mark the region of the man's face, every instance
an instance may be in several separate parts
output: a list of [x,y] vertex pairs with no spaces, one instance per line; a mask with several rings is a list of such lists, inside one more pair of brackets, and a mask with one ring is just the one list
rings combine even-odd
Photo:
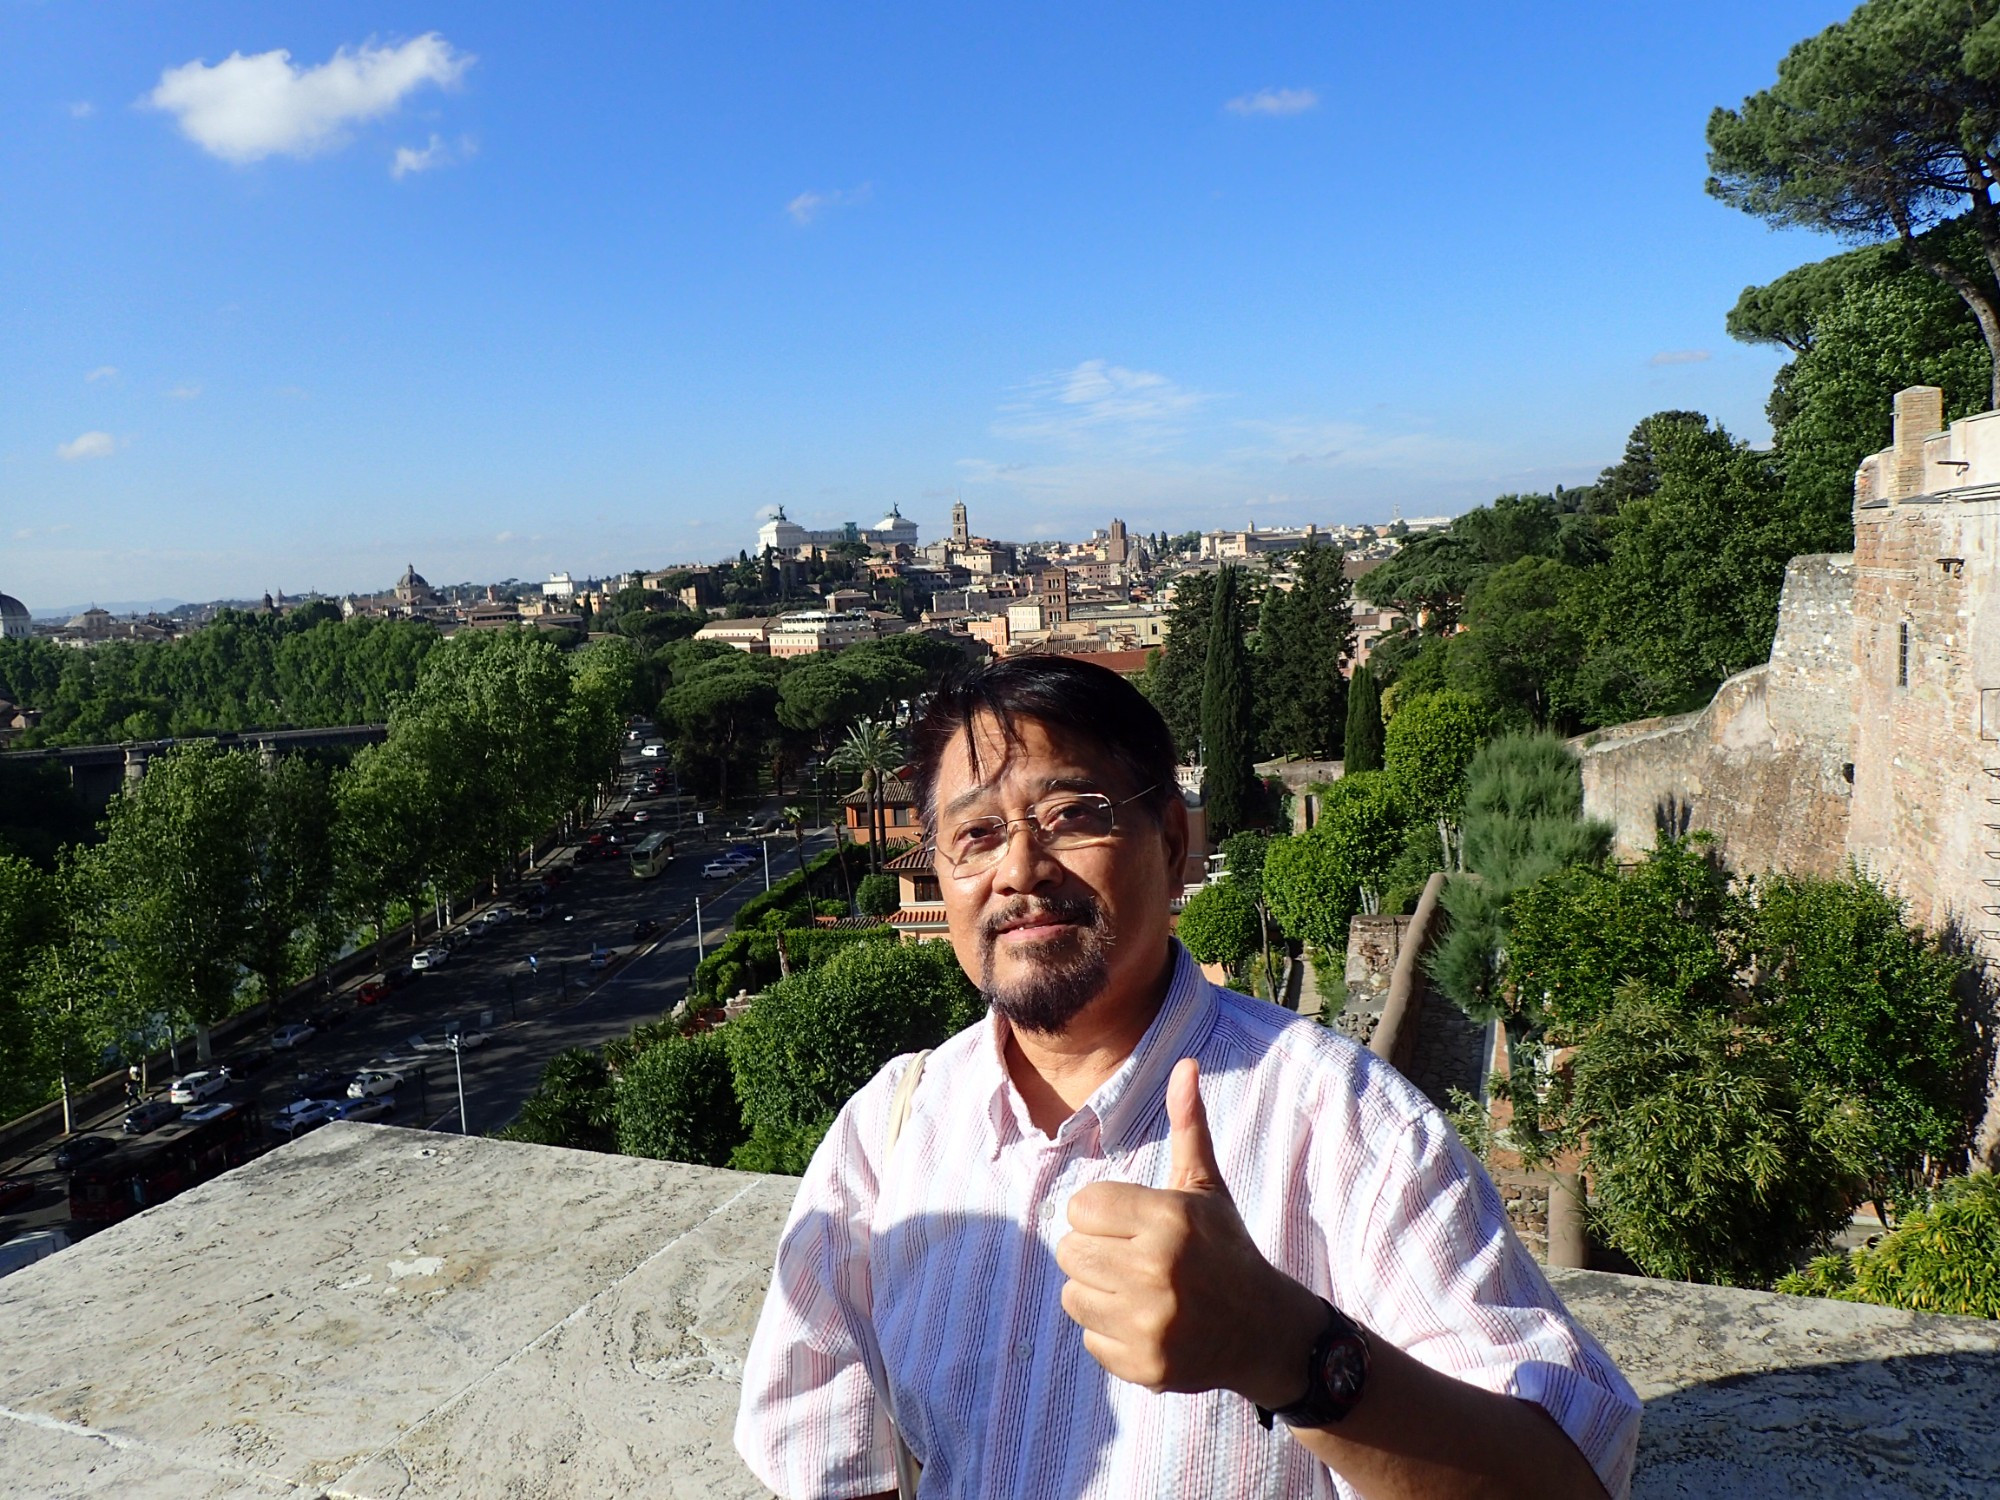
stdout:
[[[943,755],[935,787],[937,868],[955,954],[989,1003],[1012,1023],[1034,1032],[1055,1033],[1099,995],[1137,993],[1157,981],[1170,928],[1168,901],[1178,892],[1186,839],[1185,815],[1177,798],[1171,799],[1164,824],[1143,802],[1125,800],[1145,791],[1091,745],[1061,743],[1037,720],[1016,720],[1017,742],[1009,744],[994,720],[981,716],[970,727],[978,765],[961,734]],[[1008,829],[1004,851],[990,868],[954,876],[949,852],[953,831],[972,819],[1024,819],[1031,806],[1093,791],[1118,804],[1113,833],[1099,841],[1060,850],[1047,849],[1025,824]]]

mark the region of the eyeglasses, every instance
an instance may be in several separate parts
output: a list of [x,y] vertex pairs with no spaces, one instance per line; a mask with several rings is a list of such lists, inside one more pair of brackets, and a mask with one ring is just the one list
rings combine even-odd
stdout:
[[969,820],[956,825],[947,837],[933,845],[934,854],[956,879],[980,874],[998,864],[1010,846],[1012,828],[1025,823],[1041,847],[1052,852],[1081,847],[1107,840],[1117,829],[1117,809],[1151,794],[1157,788],[1150,787],[1116,803],[1101,793],[1066,793],[1029,806],[1024,816],[1010,820],[994,816]]

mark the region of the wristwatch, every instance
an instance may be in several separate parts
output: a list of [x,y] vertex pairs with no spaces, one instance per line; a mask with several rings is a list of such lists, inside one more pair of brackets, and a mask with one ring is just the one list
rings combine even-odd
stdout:
[[1370,1347],[1362,1328],[1322,1297],[1328,1323],[1312,1347],[1307,1364],[1307,1384],[1304,1394],[1292,1403],[1274,1410],[1257,1407],[1259,1422],[1268,1431],[1275,1419],[1292,1428],[1324,1428],[1339,1422],[1360,1402],[1371,1365]]

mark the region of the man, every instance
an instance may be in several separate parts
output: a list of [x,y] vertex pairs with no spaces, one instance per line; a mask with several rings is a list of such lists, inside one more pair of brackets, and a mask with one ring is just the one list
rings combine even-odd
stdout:
[[1024,657],[990,665],[938,694],[916,729],[913,790],[933,849],[954,951],[991,1011],[927,1059],[892,1156],[886,1147],[892,1101],[912,1058],[897,1058],[843,1108],[802,1181],[748,1361],[735,1442],[756,1475],[787,1500],[835,1500],[895,1493],[891,1421],[919,1462],[925,1497],[1619,1496],[1629,1486],[1638,1402],[1601,1349],[1574,1324],[1508,1227],[1495,1190],[1437,1112],[1396,1072],[1334,1033],[1272,1005],[1210,985],[1170,934],[1169,900],[1180,892],[1189,832],[1169,733],[1150,703],[1115,674],[1065,658]]

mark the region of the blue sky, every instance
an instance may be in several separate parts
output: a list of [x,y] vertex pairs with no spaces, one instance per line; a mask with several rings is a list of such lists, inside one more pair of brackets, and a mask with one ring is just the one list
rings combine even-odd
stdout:
[[991,536],[1080,535],[1118,513],[1140,530],[1452,513],[1502,492],[1587,480],[1649,411],[1692,406],[1759,441],[1775,353],[1731,343],[1721,320],[1741,288],[1838,247],[1766,228],[1701,193],[1706,113],[1769,83],[1786,48],[1849,10],[1830,4],[1539,5],[914,5],[133,4],[0,0],[0,585],[38,609],[84,601],[383,588],[408,560],[434,581],[591,572],[734,554],[774,503],[807,524],[876,519],[893,501],[936,536],[956,494]]

